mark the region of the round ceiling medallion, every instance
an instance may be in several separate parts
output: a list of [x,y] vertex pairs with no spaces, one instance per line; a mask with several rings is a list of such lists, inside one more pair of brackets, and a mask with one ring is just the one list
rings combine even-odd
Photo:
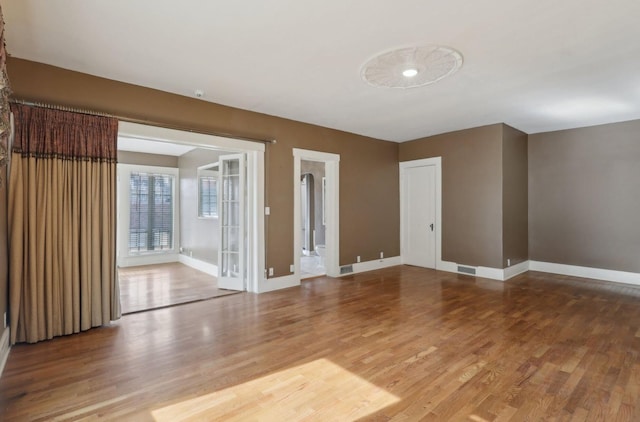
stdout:
[[398,49],[381,54],[371,59],[362,68],[361,77],[372,86],[395,88],[413,88],[431,84],[456,72],[462,66],[463,60],[461,53],[454,49],[448,47],[435,45],[427,45],[423,46]]

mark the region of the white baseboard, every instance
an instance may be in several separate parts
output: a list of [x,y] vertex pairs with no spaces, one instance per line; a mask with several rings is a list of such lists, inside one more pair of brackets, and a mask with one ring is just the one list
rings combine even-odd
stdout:
[[525,261],[506,268],[503,270],[504,274],[504,280],[507,280],[518,275],[529,271],[530,267],[530,261]]
[[453,262],[445,261],[440,261],[436,262],[436,270],[450,272],[457,273],[457,264]]
[[[504,269],[500,269],[485,267],[471,267],[476,269],[475,277],[480,277],[504,281],[530,270],[570,276],[594,279],[613,282],[636,285],[640,285],[640,273],[636,273],[587,267],[569,265],[535,261],[525,261]],[[458,264],[450,262],[443,261],[437,270],[460,273],[457,269]]]
[[529,261],[525,261],[515,265],[502,269],[478,266],[477,267],[445,261],[441,261],[438,265],[437,270],[469,275],[470,274],[458,271],[458,265],[473,268],[476,270],[475,276],[485,278],[502,281],[505,281],[515,276],[523,273],[529,270]]
[[392,257],[363,262],[357,263],[353,263],[353,272],[340,275],[344,276],[364,272],[381,269],[402,264],[400,256]]
[[181,263],[188,266],[208,274],[218,278],[218,266],[214,264],[208,263],[180,253],[178,260]]
[[0,378],[2,374],[7,360],[10,352],[10,327],[6,327],[3,332],[0,338]]
[[270,278],[260,281],[258,285],[258,289],[257,293],[263,293],[291,287],[301,286],[300,277],[294,274],[290,274],[292,275]]
[[123,268],[135,266],[151,265],[168,263],[175,262],[179,262],[179,257],[177,253],[161,253],[157,254],[154,254],[135,256],[122,257],[118,259],[118,265]]
[[587,267],[535,261],[530,261],[529,266],[530,270],[557,274],[578,277],[594,279],[620,283],[636,285],[640,285],[640,273],[636,273]]

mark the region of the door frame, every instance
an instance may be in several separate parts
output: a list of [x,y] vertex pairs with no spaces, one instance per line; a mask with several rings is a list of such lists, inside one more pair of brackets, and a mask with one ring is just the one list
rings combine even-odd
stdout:
[[262,143],[253,142],[232,138],[197,133],[121,121],[119,125],[118,134],[125,137],[142,139],[221,150],[246,154],[246,187],[247,191],[246,202],[247,216],[246,227],[247,233],[246,256],[246,271],[245,275],[247,291],[258,293],[265,282],[266,278],[264,273],[265,263],[265,223],[264,190],[265,186],[264,171],[264,158],[266,146]]
[[312,161],[325,163],[326,195],[325,213],[326,217],[325,234],[325,246],[326,250],[325,267],[327,275],[333,277],[340,276],[339,259],[339,168],[340,154],[293,148],[294,164],[294,222],[294,245],[293,259],[294,277],[299,283],[300,279],[300,257],[302,245],[301,236],[301,196],[300,192],[301,186],[301,160]]
[[442,214],[441,210],[442,204],[442,172],[441,157],[435,157],[423,159],[414,160],[399,163],[400,181],[400,241],[401,259],[403,264],[405,263],[407,235],[408,228],[405,219],[405,213],[409,199],[405,191],[404,184],[407,171],[412,168],[428,166],[435,166],[435,228],[436,232],[435,257],[435,269],[444,271],[445,265],[442,259],[442,223],[441,218]]

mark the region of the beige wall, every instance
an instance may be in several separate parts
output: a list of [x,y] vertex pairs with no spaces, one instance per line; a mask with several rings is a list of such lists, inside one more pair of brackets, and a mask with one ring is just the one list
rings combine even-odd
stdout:
[[531,260],[634,272],[640,272],[640,120],[628,122],[530,135],[529,140],[529,251]]
[[215,104],[200,100],[66,70],[25,60],[9,58],[8,71],[15,98],[92,109],[132,118],[145,119],[197,130],[211,130],[243,136],[277,139],[277,144],[269,146],[266,156],[266,206],[270,206],[271,214],[266,220],[267,244],[267,267],[274,267],[276,277],[289,274],[289,265],[293,263],[293,147],[340,154],[340,264],[352,263],[359,254],[363,260],[375,260],[381,250],[388,256],[399,256],[399,231],[398,144],[374,139],[303,123]]
[[118,151],[118,163],[123,164],[155,166],[177,168],[178,166],[178,157],[173,156],[145,153],[126,151]]
[[399,161],[407,161],[432,157],[442,157],[442,260],[469,265],[503,268],[502,226],[503,222],[502,152],[503,124],[493,125],[447,133],[400,144]]
[[528,135],[509,126],[503,124],[503,146],[502,157],[503,173],[502,177],[503,195],[502,201],[503,205],[503,258],[502,267],[507,267],[510,259],[511,266],[529,259],[528,248],[528,154],[527,145]]
[[223,152],[204,149],[196,149],[182,155],[179,159],[180,193],[180,246],[184,249],[184,253],[197,259],[217,265],[219,238],[219,222],[217,218],[198,218],[198,197],[197,168],[204,165],[215,163]]

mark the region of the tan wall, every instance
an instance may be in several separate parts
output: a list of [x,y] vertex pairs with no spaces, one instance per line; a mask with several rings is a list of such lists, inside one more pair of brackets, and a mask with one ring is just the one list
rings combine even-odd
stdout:
[[218,218],[210,219],[198,218],[198,198],[197,167],[217,162],[219,156],[224,152],[204,149],[195,149],[179,157],[180,195],[180,246],[184,248],[184,253],[197,259],[214,264],[218,263],[219,225]]
[[177,168],[178,166],[178,157],[173,156],[145,153],[126,151],[118,151],[118,163],[136,165],[155,166]]
[[266,220],[267,242],[267,267],[274,267],[276,277],[289,274],[289,265],[293,263],[293,147],[340,154],[340,264],[353,263],[356,255],[361,255],[363,260],[376,258],[381,250],[388,256],[399,256],[399,217],[398,144],[392,143],[312,125],[215,104],[200,100],[97,77],[11,57],[8,62],[8,70],[15,98],[92,109],[132,118],[147,119],[197,130],[213,130],[237,135],[277,139],[277,144],[268,147],[266,163],[266,205],[271,207],[271,214]]
[[469,265],[503,268],[502,227],[502,124],[493,125],[447,133],[400,144],[399,155],[400,162],[432,157],[442,157],[442,260]]
[[531,260],[634,272],[640,272],[640,150],[640,120],[628,122],[530,135],[529,140],[529,249]]
[[502,178],[503,194],[503,259],[502,266],[507,268],[509,259],[512,265],[528,260],[528,165],[527,134],[503,124],[503,143],[502,156],[503,174]]

